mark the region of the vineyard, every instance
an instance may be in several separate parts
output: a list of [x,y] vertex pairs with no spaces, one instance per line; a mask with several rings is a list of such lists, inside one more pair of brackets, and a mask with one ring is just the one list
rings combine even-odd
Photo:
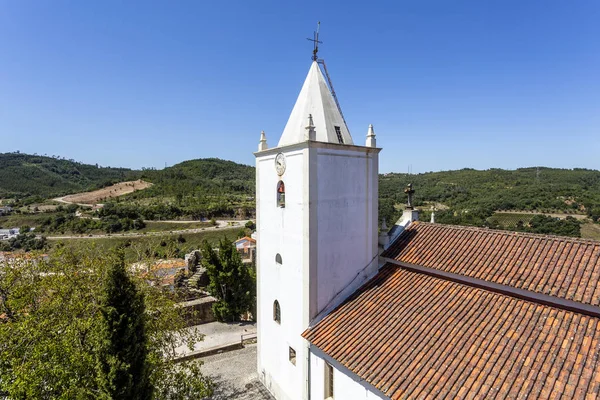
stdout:
[[532,219],[537,214],[511,213],[500,213],[496,212],[490,217],[488,219],[490,226],[497,226],[504,229],[513,229],[519,226],[527,226]]

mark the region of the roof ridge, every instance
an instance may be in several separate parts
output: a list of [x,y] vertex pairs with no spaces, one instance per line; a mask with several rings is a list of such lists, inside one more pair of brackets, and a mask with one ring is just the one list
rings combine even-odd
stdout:
[[448,224],[424,222],[425,221],[416,221],[403,232],[410,231],[412,226],[425,225],[438,226],[444,228],[448,228],[460,230],[472,230],[484,232],[488,232],[507,235],[508,236],[520,236],[534,238],[553,239],[571,241],[573,242],[600,245],[600,241],[595,239],[581,238],[566,236],[548,234],[544,234],[497,229],[486,227]]

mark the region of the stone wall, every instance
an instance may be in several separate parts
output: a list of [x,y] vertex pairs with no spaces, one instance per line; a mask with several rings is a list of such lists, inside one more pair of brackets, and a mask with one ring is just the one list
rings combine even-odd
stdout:
[[202,298],[179,303],[178,306],[180,307],[189,326],[212,322],[216,320],[212,311],[212,305],[218,300],[211,296],[207,296]]

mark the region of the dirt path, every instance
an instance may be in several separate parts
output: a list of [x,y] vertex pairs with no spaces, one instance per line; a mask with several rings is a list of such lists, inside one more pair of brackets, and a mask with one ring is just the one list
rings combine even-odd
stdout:
[[55,236],[48,236],[47,240],[87,239],[94,240],[92,239],[113,238],[132,238],[154,236],[160,236],[184,233],[197,233],[221,229],[242,228],[250,220],[236,220],[232,221],[224,220],[218,220],[216,226],[211,227],[177,230],[139,233],[126,233],[110,234],[88,235],[77,235]]
[[[64,197],[53,198],[52,201],[61,202],[59,203],[68,204],[75,204],[79,206],[91,208],[92,206],[91,204],[75,203],[64,199],[68,196],[62,196]],[[96,204],[97,206],[101,207],[104,205],[102,204]]]

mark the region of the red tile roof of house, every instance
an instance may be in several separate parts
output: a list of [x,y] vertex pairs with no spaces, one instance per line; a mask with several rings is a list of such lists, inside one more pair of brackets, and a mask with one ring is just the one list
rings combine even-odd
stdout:
[[381,255],[408,264],[412,264],[534,292],[596,306],[600,305],[600,242],[589,240],[503,231],[487,229],[416,222],[410,225],[390,247]]
[[235,241],[234,243],[237,243],[243,241],[248,241],[248,242],[256,244],[256,240],[250,237],[246,236],[243,237]]
[[[409,270],[396,265],[386,264],[374,278],[318,323],[304,332],[303,337],[354,373],[393,399],[434,398],[597,398],[600,392],[600,318],[537,303]],[[460,244],[449,237],[448,232],[478,238],[480,234],[471,230],[432,226],[431,235],[438,237],[438,241],[429,243],[449,260],[461,259],[460,250],[472,249],[466,238],[451,258],[447,243]],[[504,243],[532,238],[526,235],[481,232],[489,240],[504,236]],[[429,258],[438,259],[428,248],[405,245],[412,249],[410,260],[429,260],[418,252],[428,252]],[[481,276],[499,277],[479,264]],[[490,253],[483,252],[491,262],[502,262]],[[562,240],[572,246],[578,241]],[[495,271],[495,264],[483,264]],[[552,244],[561,240],[548,237]],[[510,259],[520,259],[514,253]]]

